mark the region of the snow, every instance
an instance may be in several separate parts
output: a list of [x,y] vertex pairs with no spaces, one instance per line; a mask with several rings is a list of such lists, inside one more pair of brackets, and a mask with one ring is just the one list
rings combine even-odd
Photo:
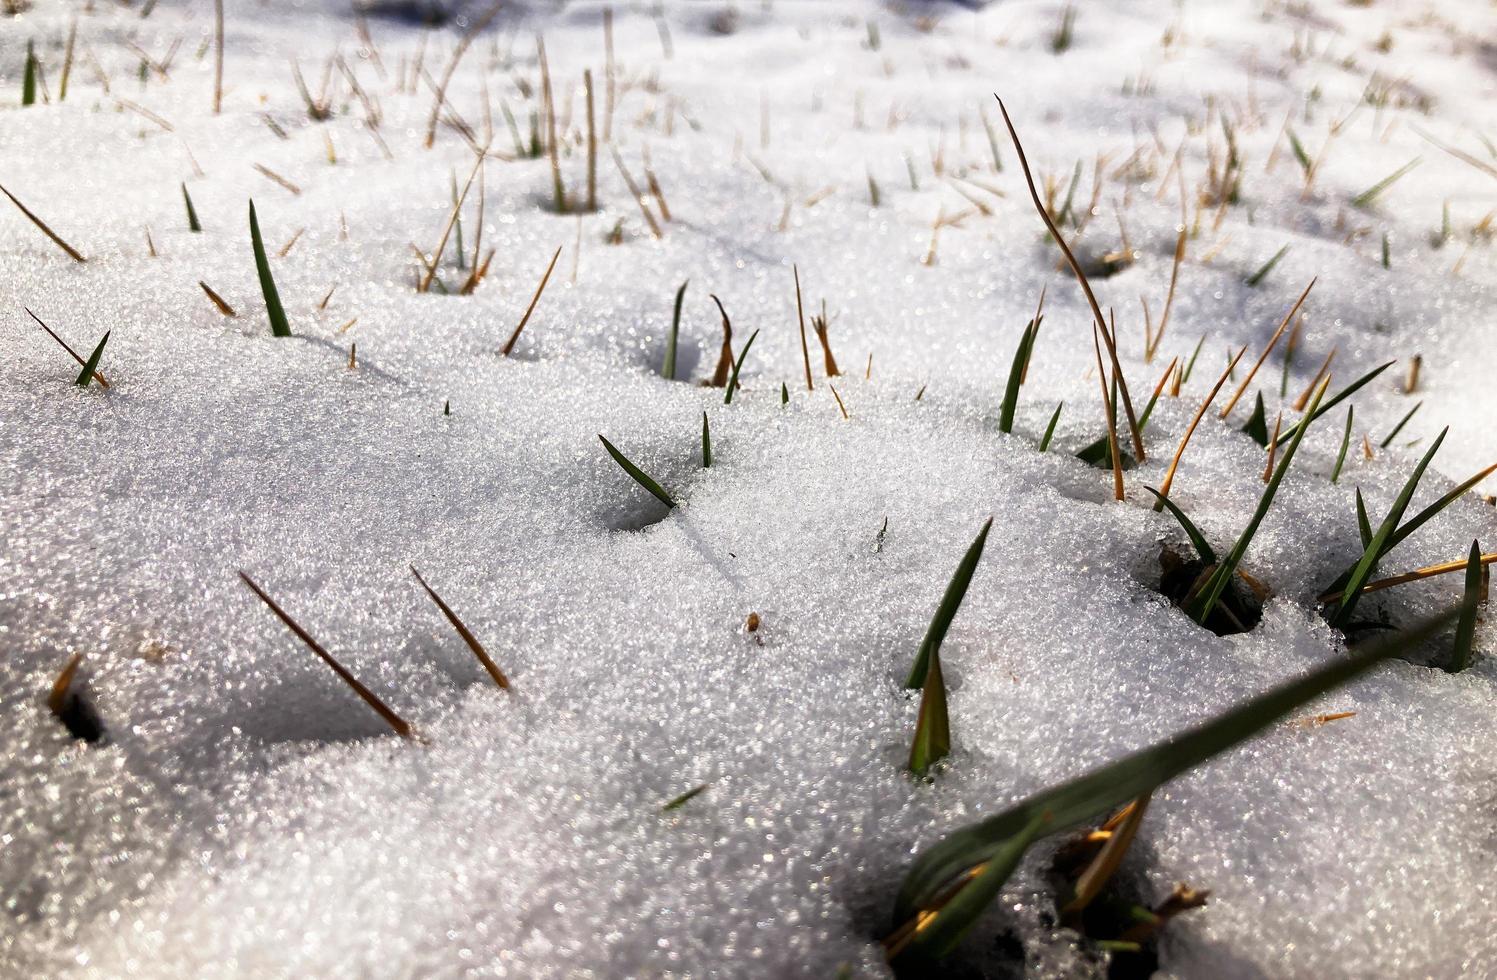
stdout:
[[[74,264],[6,203],[1,220],[0,529],[0,974],[67,976],[776,976],[887,975],[881,948],[895,891],[917,850],[1031,792],[1185,728],[1341,652],[1314,599],[1359,552],[1353,489],[1378,521],[1439,428],[1451,428],[1415,508],[1497,459],[1492,412],[1493,175],[1435,147],[1414,128],[1492,164],[1476,134],[1493,131],[1492,11],[1463,3],[1079,5],[1072,50],[1049,51],[1059,4],[712,3],[614,9],[620,88],[614,142],[638,179],[646,151],[675,218],[654,241],[605,151],[597,215],[554,214],[545,159],[486,164],[490,275],[471,297],[415,293],[412,245],[432,250],[474,154],[449,125],[424,149],[431,86],[400,87],[418,57],[436,79],[461,33],[370,17],[383,74],[342,3],[229,7],[223,114],[212,115],[212,5],[41,5],[0,22],[0,182],[90,259]],[[1497,860],[1490,826],[1497,666],[1481,655],[1465,674],[1396,661],[1305,712],[1358,712],[1326,726],[1281,725],[1158,792],[1123,872],[1152,901],[1185,880],[1213,897],[1164,931],[1160,967],[1170,975],[1478,975],[1497,970]],[[1356,432],[1377,444],[1418,399],[1425,404],[1392,445],[1329,481],[1345,413],[1316,423],[1246,561],[1275,592],[1254,632],[1216,638],[1157,595],[1159,544],[1184,538],[1147,495],[1228,355],[1246,343],[1250,363],[1311,277],[1318,277],[1287,386],[1290,403],[1334,347],[1334,390],[1387,359],[1400,362],[1356,398]],[[997,173],[979,112],[997,121],[1002,94],[1038,173],[1065,184],[1080,159],[1084,208],[1098,152],[1115,168],[1141,146],[1142,180],[1108,179],[1081,248],[1117,249],[1119,208],[1137,261],[1094,286],[1115,312],[1134,403],[1207,336],[1182,397],[1160,399],[1124,504],[1112,501],[1111,476],[1071,455],[1102,432],[1086,302],[1043,235],[1005,137]],[[481,137],[488,91],[497,153],[512,154],[501,98],[527,134],[539,31],[571,131],[583,120],[582,68],[604,80],[600,4],[510,6],[455,72],[449,101]],[[1018,967],[1000,935],[1016,935],[1037,975],[1100,976],[1101,955],[1058,926],[1040,847],[960,953],[960,970],[1001,975]],[[989,546],[943,650],[956,750],[929,785],[902,772],[919,705],[898,687],[953,568],[990,514]],[[1241,433],[1252,389],[1227,423],[1207,415],[1171,493],[1214,543],[1244,527],[1262,491],[1263,452]],[[1178,145],[1190,189],[1222,150],[1221,109],[1237,124],[1243,201],[1199,218],[1160,355],[1143,363],[1141,295],[1159,322],[1181,209],[1168,164]],[[1470,494],[1393,552],[1384,574],[1463,556],[1473,538],[1497,542],[1494,509]],[[714,293],[733,318],[735,351],[758,329],[737,396],[659,377],[675,289],[687,279],[680,376],[707,377],[721,344]],[[238,582],[243,568],[427,742],[399,741]],[[293,55],[314,92],[335,49],[381,108],[387,161],[342,80],[329,121],[310,121],[290,76]],[[111,740],[76,744],[46,709],[46,691],[72,651]],[[816,390],[804,388],[791,264],[811,312],[827,301],[844,420],[810,339]],[[1012,436],[997,433],[998,404],[1018,335],[1047,285],[1046,316]],[[1379,592],[1359,608],[1404,624],[1456,601],[1459,574]],[[247,237],[252,196],[296,338],[271,338]],[[463,618],[514,682],[499,692],[407,571],[413,563]],[[71,386],[77,367],[21,310],[26,305],[85,355],[107,329],[106,390]],[[606,457],[601,432],[682,501],[668,513]],[[18,106],[26,41],[35,40],[52,103]],[[557,245],[562,258],[511,358],[498,357]],[[1285,118],[1313,156],[1342,121],[1308,193],[1282,130]],[[935,161],[992,210],[942,229],[930,266],[931,222],[972,208]],[[76,15],[78,52],[66,102],[56,101],[65,39]],[[1350,201],[1416,156],[1422,163],[1366,208]],[[1282,355],[1273,354],[1254,383],[1277,413]],[[159,61],[180,37],[167,77],[139,80],[137,46]],[[1356,108],[1373,77],[1397,83],[1391,104]],[[569,137],[567,188],[583,188],[584,155]],[[1034,448],[1058,401],[1066,402],[1050,453]],[[699,467],[701,412],[711,418],[714,465]],[[1285,243],[1290,251],[1256,289],[1243,282]],[[1402,392],[1408,357],[1424,359],[1418,394]],[[662,804],[704,782],[706,791],[668,814]],[[205,229],[186,229],[183,181]],[[252,167],[258,163],[299,185],[295,196]],[[1434,247],[1446,201],[1455,234]],[[240,313],[220,316],[200,280]]]

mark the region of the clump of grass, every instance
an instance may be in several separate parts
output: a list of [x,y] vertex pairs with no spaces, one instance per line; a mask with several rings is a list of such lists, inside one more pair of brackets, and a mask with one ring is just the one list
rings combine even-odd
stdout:
[[669,508],[675,508],[678,504],[657,482],[627,458],[605,437],[599,434],[599,438],[606,450],[616,463],[637,483]]
[[677,348],[684,296],[690,280],[683,282],[676,292],[670,332],[668,336],[664,362],[662,368],[662,376],[668,380],[674,380],[676,375]]
[[1449,428],[1440,433],[1407,480],[1385,518],[1376,531],[1365,543],[1363,554],[1351,570],[1336,582],[1327,593],[1339,593],[1335,610],[1330,619],[1332,627],[1345,628],[1351,623],[1350,618],[1366,585],[1375,571],[1377,564],[1399,542],[1455,499],[1448,495],[1410,521],[1406,529],[1399,526],[1424,473],[1443,442]]
[[23,204],[4,186],[0,184],[0,191],[42,232],[71,258],[78,263],[85,263],[87,259],[80,252],[65,241],[40,218]]
[[415,566],[411,564],[410,570],[423,589],[436,605],[475,656],[498,687],[505,690],[510,689],[510,683],[507,677],[488,653],[479,640],[435,590],[429,585]]
[[82,368],[74,383],[78,386],[86,388],[95,376],[97,368],[111,333],[107,331],[103,336]]
[[938,960],[951,951],[997,896],[1036,838],[1091,821],[1109,810],[1153,792],[1164,783],[1247,740],[1291,712],[1434,635],[1455,617],[1449,612],[1401,634],[1386,637],[1297,679],[1249,700],[1186,732],[1118,759],[1091,772],[1028,797],[985,820],[956,831],[919,854],[895,899],[894,929],[882,942],[888,959],[902,962]]
[[254,203],[252,198],[249,203],[249,220],[253,250],[257,272],[273,337],[291,337],[292,333],[277,290],[269,265],[258,222]]
[[1252,540],[1272,505],[1277,493],[1328,385],[1328,381],[1322,383],[1312,400],[1311,406],[1304,420],[1296,427],[1294,436],[1260,499],[1257,509],[1225,560],[1217,564],[1206,579],[1194,587],[1182,604],[1190,616],[1198,623],[1205,626],[1231,581]]
[[107,741],[107,734],[101,718],[91,701],[84,694],[76,680],[83,657],[82,653],[75,653],[69,659],[54,681],[47,700],[49,710],[75,739],[91,744],[97,744]]
[[546,286],[563,247],[559,246],[552,258],[525,313],[501,351],[502,356],[511,356],[514,347],[529,319],[533,313]]
[[345,668],[259,586],[242,569],[238,574],[253,593],[305,644],[357,695],[384,720],[395,733],[406,739],[419,739],[416,730],[376,695],[361,683]]

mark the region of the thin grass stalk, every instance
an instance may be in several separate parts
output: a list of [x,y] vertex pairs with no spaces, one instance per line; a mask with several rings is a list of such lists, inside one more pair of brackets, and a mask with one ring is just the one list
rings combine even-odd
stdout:
[[506,690],[510,689],[510,683],[507,677],[488,653],[481,643],[461,619],[432,587],[426,581],[414,565],[409,565],[410,570],[423,589],[436,605],[466,644],[499,688]]
[[1283,319],[1261,354],[1220,413],[1220,418],[1224,419],[1228,418],[1232,410],[1250,385],[1256,374],[1276,346],[1318,280],[1313,278]]
[[340,679],[386,722],[395,733],[406,739],[416,739],[417,735],[414,728],[377,696],[360,682],[345,668],[259,586],[242,569],[238,574],[245,583],[290,630],[338,675]]
[[511,355],[514,347],[533,312],[547,284],[561,252],[562,248],[559,246],[552,258],[523,317],[502,349],[500,354],[507,357]]

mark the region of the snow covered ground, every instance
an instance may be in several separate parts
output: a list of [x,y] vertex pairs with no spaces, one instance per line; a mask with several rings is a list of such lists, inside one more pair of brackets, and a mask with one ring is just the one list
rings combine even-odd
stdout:
[[[1496,460],[1493,211],[1497,206],[1497,9],[1464,1],[1077,3],[1069,39],[1055,0],[965,5],[794,0],[614,5],[611,76],[599,3],[505,5],[457,64],[431,148],[425,144],[437,86],[480,6],[434,31],[388,4],[361,21],[342,3],[227,0],[221,113],[215,114],[212,3],[36,2],[0,20],[0,183],[88,260],[77,264],[5,200],[0,202],[0,974],[8,976],[881,976],[893,897],[915,854],[948,832],[1344,654],[1315,597],[1360,553],[1353,494],[1359,486],[1376,525],[1439,429],[1450,428],[1415,508]],[[1497,634],[1484,622],[1467,672],[1396,660],[1304,712],[1357,712],[1321,726],[1284,724],[1157,792],[1121,878],[1150,905],[1183,880],[1212,898],[1163,930],[1159,966],[1172,976],[1476,976],[1497,972]],[[1238,381],[1313,276],[1291,366],[1276,348],[1227,422],[1210,410],[1184,457],[1171,495],[1222,548],[1245,526],[1263,489],[1264,451],[1240,430],[1261,390],[1272,426],[1335,350],[1333,391],[1386,360],[1398,363],[1356,396],[1352,451],[1332,485],[1344,409],[1313,427],[1244,565],[1273,591],[1256,630],[1218,638],[1159,595],[1161,543],[1185,540],[1148,494],[1229,356],[1246,344]],[[1087,304],[1031,204],[992,93],[1000,94],[1055,205],[1076,178],[1067,238],[1092,261],[1123,252],[1120,272],[1094,280],[1139,408],[1173,358],[1200,358],[1177,398],[1165,388],[1120,504],[1110,474],[1073,456],[1104,431]],[[949,966],[956,975],[1103,976],[1105,954],[1055,922],[1048,849],[1038,847]],[[994,531],[943,651],[955,752],[928,783],[903,771],[919,703],[899,686],[953,568],[987,516]],[[592,73],[600,150],[597,213],[557,214],[548,159],[523,157],[540,96],[537,36],[550,60],[566,193],[586,197],[585,68]],[[1458,558],[1497,539],[1490,478],[1388,556],[1380,575]],[[476,157],[485,143],[483,249],[493,263],[470,296],[449,239],[432,291],[415,289]],[[427,740],[398,740],[243,586],[243,569]],[[109,742],[75,742],[47,709],[47,690],[72,652]],[[1369,595],[1363,613],[1404,625],[1460,599],[1459,573]],[[997,428],[1014,346],[1045,287],[1045,317],[1011,436]],[[799,267],[807,318],[825,307],[842,376],[829,384],[815,336],[807,391],[791,266]],[[251,197],[294,338],[272,338],[247,230]],[[735,354],[759,330],[731,405],[707,386],[722,337],[714,293],[732,318]],[[500,692],[407,570],[415,564],[512,680]],[[1142,299],[1158,327],[1183,208],[1188,244],[1166,333],[1146,364]],[[105,389],[72,385],[79,367],[21,308],[26,306],[86,357],[106,330]],[[607,147],[640,183],[652,172],[671,215],[652,236]],[[604,454],[601,432],[682,502],[667,512]],[[660,376],[676,288],[686,281],[676,382]],[[500,356],[557,247],[561,257],[510,357]],[[1208,178],[1225,167],[1234,143],[1239,190],[1222,204]],[[35,105],[20,105],[28,42],[42,65]],[[476,184],[462,207],[465,262],[479,237]],[[326,84],[328,119],[313,118],[292,77],[295,62],[315,102]],[[714,465],[700,468],[701,413],[710,418]],[[1036,448],[1059,401],[1053,444]],[[203,229],[189,231],[183,183]]]

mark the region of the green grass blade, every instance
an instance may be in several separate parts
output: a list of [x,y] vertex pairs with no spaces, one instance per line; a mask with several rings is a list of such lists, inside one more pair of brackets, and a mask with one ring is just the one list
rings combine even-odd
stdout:
[[[1199,595],[1192,601],[1188,610],[1197,623],[1204,624],[1226,588],[1270,508],[1308,427],[1303,421],[1296,427],[1297,435],[1286,450],[1260,500],[1258,507],[1248,525],[1239,537],[1225,560],[1221,562]],[[1306,421],[1313,418],[1326,389],[1324,381],[1318,388],[1305,416]]]
[[249,202],[249,218],[253,249],[257,271],[273,336],[278,337],[288,337],[292,334],[273,279],[264,247],[253,201]]
[[1044,434],[1039,444],[1038,450],[1043,453],[1048,449],[1064,405],[1062,400],[1057,406],[1048,424]]
[[[961,879],[987,863],[994,871],[1012,871],[1027,844],[1037,833],[1036,822],[1048,818],[1046,833],[1070,829],[1151,791],[1168,781],[1247,740],[1286,715],[1435,634],[1454,618],[1453,610],[1401,633],[1372,642],[1347,656],[1335,656],[1325,666],[1249,700],[1204,723],[1157,744],[1132,753],[1077,778],[1028,797],[989,818],[952,833],[917,856],[895,902],[894,919],[896,926],[937,905]],[[986,905],[951,900],[926,922],[918,935],[919,947],[937,953],[950,948]],[[991,883],[982,893],[990,901],[998,886]],[[940,938],[939,945],[929,942],[932,935]]]
[[908,762],[908,768],[916,777],[924,777],[935,763],[950,754],[950,729],[945,687],[938,650],[932,652],[922,690],[922,696],[915,733]]
[[22,99],[21,103],[23,107],[35,104],[37,87],[37,60],[34,53],[32,42],[28,41],[24,66],[23,78]]
[[1353,199],[1353,206],[1361,208],[1370,205],[1398,180],[1418,166],[1422,158],[1417,157],[1393,173],[1381,180]]
[[1282,434],[1275,444],[1280,447],[1287,441],[1294,438],[1300,427],[1309,423],[1326,413],[1377,377],[1396,362],[1389,361],[1353,382],[1323,404],[1321,408],[1312,414],[1307,414],[1303,420]]
[[1330,480],[1333,485],[1337,483],[1345,460],[1353,427],[1354,405],[1349,405],[1343,437]]
[[1288,135],[1292,150],[1296,160],[1307,177],[1311,173],[1313,166],[1311,159],[1294,131],[1290,128]]
[[88,359],[74,383],[81,387],[87,387],[93,378],[105,348],[110,336],[110,332],[106,332]]
[[1478,608],[1481,597],[1483,569],[1479,541],[1473,541],[1465,573],[1465,587],[1456,632],[1452,657],[1446,671],[1456,673],[1466,669],[1471,661]]
[[981,556],[993,520],[990,516],[964,555],[946,589],[924,637],[904,686],[908,689],[918,689],[925,685],[930,659],[939,649],[949,628],[959,609]]
[[1389,447],[1393,441],[1422,405],[1422,400],[1414,406],[1395,426],[1385,438],[1379,443],[1379,448],[1385,449]]
[[677,346],[684,296],[690,280],[686,280],[679,288],[675,297],[671,331],[669,335],[662,372],[662,376],[668,380],[674,380],[676,375]]
[[1011,433],[1019,393],[1028,363],[1037,328],[1036,320],[1030,320],[1026,325],[1016,348],[1006,386],[1000,412],[999,430],[1006,434]]
[[1182,386],[1189,382],[1194,366],[1204,344],[1205,335],[1203,334],[1196,346],[1182,374],[1181,381]]
[[731,404],[734,393],[738,385],[738,380],[741,368],[751,347],[759,332],[757,329],[751,336],[740,352],[734,364],[726,390],[724,400],[724,405]]
[[1261,446],[1266,447],[1269,439],[1269,435],[1266,424],[1266,412],[1261,390],[1257,394],[1254,410],[1250,418],[1241,430],[1248,435]]
[[786,384],[782,381],[781,400],[781,406],[788,405],[789,401],[788,390]]
[[677,504],[656,481],[634,464],[603,436],[599,433],[599,437],[608,453],[623,470],[642,487],[653,495],[669,508],[674,508]]
[[691,800],[711,787],[711,783],[703,783],[672,799],[661,807],[661,812],[671,812],[679,809]]
[[1356,513],[1360,540],[1365,551],[1372,539],[1373,535],[1364,500],[1359,487],[1355,490]]
[[189,228],[192,233],[200,233],[202,229],[196,212],[185,182],[181,184],[181,188],[184,200]]
[[1390,537],[1384,549],[1384,555],[1466,493],[1497,469],[1497,464],[1493,464],[1457,486],[1409,520]]
[[1394,533],[1427,467],[1440,447],[1449,428],[1441,432],[1409,478],[1383,522],[1365,547],[1363,555],[1347,578],[1344,588],[1339,589],[1343,598],[1331,622],[1332,626],[1341,627],[1350,621],[1350,616],[1360,597],[1360,591],[1374,573],[1378,561],[1390,548],[1387,543]]
[[1264,280],[1283,257],[1289,249],[1289,245],[1286,244],[1252,275],[1246,281],[1247,286],[1256,288]]
[[710,432],[707,413],[704,411],[702,415],[702,465],[704,469],[712,467],[712,456]]
[[1216,564],[1218,559],[1213,550],[1209,544],[1193,523],[1177,505],[1154,488],[1150,487],[1145,487],[1177,520],[1185,531],[1197,553],[1199,558],[1209,564]]

